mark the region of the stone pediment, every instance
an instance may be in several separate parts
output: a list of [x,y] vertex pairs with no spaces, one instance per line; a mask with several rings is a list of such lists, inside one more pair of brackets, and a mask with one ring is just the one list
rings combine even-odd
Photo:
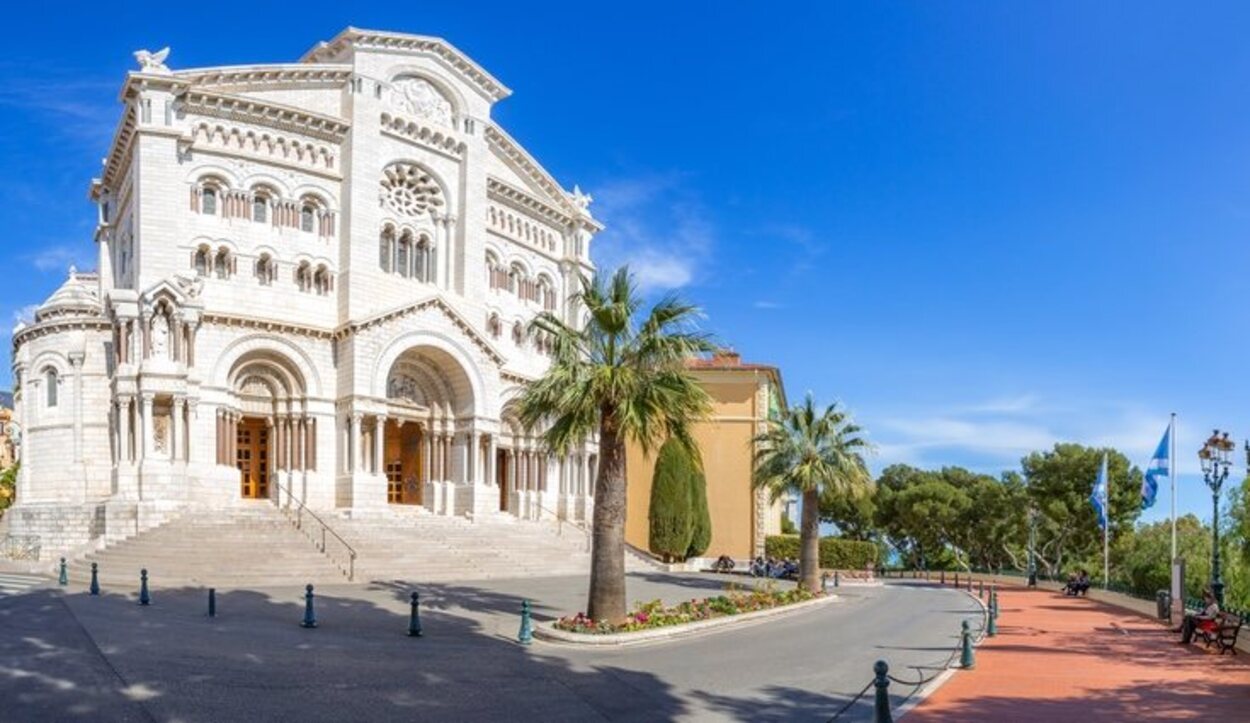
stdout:
[[548,204],[561,213],[573,218],[591,218],[588,210],[574,203],[571,195],[523,148],[508,134],[496,125],[488,125],[484,133],[490,149],[517,177],[525,186],[524,190],[531,194],[541,203]]
[[495,364],[501,368],[505,365],[506,359],[501,352],[466,319],[440,296],[433,296],[426,299],[381,313],[360,321],[342,325],[336,332],[336,336],[341,338],[395,322],[420,313],[429,311],[443,315],[453,323],[467,339]]

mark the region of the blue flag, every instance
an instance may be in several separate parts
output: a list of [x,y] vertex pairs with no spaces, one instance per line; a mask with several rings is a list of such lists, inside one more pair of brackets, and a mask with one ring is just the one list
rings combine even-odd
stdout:
[[1141,489],[1142,509],[1147,509],[1155,504],[1160,479],[1167,478],[1170,473],[1170,442],[1171,426],[1169,425],[1145,471],[1144,477]]
[[1097,480],[1090,497],[1090,501],[1093,505],[1098,516],[1098,523],[1100,528],[1106,528],[1107,521],[1108,484],[1107,457],[1104,453]]

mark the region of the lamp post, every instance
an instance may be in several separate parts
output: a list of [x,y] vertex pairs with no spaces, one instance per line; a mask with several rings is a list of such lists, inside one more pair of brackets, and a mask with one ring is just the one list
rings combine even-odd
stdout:
[[[1213,518],[1212,522],[1213,536],[1211,579],[1211,590],[1221,608],[1224,604],[1223,585],[1220,567],[1219,532],[1219,499],[1222,486],[1229,474],[1231,463],[1231,453],[1235,447],[1235,443],[1229,439],[1229,434],[1216,429],[1206,441],[1198,454],[1205,484],[1212,490],[1213,504]],[[1250,463],[1250,445],[1246,452]]]
[[1028,554],[1028,587],[1033,588],[1037,586],[1037,574],[1035,549],[1036,543],[1036,525],[1038,514],[1038,510],[1034,507],[1029,507],[1027,513],[1029,525]]

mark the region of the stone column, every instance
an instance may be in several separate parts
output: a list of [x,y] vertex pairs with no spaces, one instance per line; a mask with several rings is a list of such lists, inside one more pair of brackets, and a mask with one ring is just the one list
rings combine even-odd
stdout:
[[118,406],[120,414],[121,437],[120,441],[121,447],[121,458],[127,463],[133,462],[132,432],[131,399],[127,396],[120,396],[118,400]]
[[183,446],[183,428],[185,399],[181,397],[175,397],[172,404],[171,413],[171,429],[170,452],[171,465],[186,455]]
[[146,393],[142,395],[142,410],[141,437],[139,448],[139,453],[141,462],[146,460],[152,437],[153,431],[153,395]]
[[193,448],[191,441],[194,435],[192,433],[193,421],[198,418],[198,402],[194,399],[186,400],[185,407],[184,431],[183,448],[184,452],[183,457],[184,461],[188,463],[192,462]]
[[300,416],[296,421],[296,432],[295,436],[296,442],[294,453],[295,462],[294,467],[297,471],[302,471],[306,469],[307,446],[307,425],[305,416]]
[[489,437],[486,453],[487,457],[484,465],[486,472],[486,481],[488,486],[497,486],[498,481],[497,466],[497,434],[492,433]]
[[350,415],[349,425],[350,447],[349,464],[349,468],[352,473],[359,471],[363,468],[361,457],[362,457],[362,442],[361,435],[363,415],[359,413],[354,413]]
[[386,417],[378,414],[375,418],[374,433],[375,437],[374,442],[374,473],[385,475],[384,454],[384,445]]
[[68,356],[74,380],[73,407],[73,461],[77,464],[83,462],[82,403],[83,387],[82,380],[83,362],[86,355],[82,352],[71,352]]

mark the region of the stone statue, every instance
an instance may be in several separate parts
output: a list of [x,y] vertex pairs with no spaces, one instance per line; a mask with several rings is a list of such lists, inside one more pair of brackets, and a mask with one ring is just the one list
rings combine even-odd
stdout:
[[164,63],[170,52],[170,48],[166,47],[154,53],[144,49],[139,50],[134,52],[134,56],[140,66],[140,72],[155,74],[171,74],[171,70]]
[[414,116],[449,128],[453,127],[452,114],[452,106],[433,85],[423,78],[398,78],[393,85],[392,104],[398,109]]
[[574,205],[581,211],[587,211],[593,201],[593,197],[589,194],[582,192],[579,186],[575,185],[570,198]]
[[169,452],[169,437],[170,419],[167,415],[159,414],[154,417],[153,422],[153,449],[158,454],[165,454]]
[[168,322],[164,314],[157,314],[152,322],[151,329],[152,338],[151,349],[153,357],[167,359],[169,358],[169,336],[170,332]]

